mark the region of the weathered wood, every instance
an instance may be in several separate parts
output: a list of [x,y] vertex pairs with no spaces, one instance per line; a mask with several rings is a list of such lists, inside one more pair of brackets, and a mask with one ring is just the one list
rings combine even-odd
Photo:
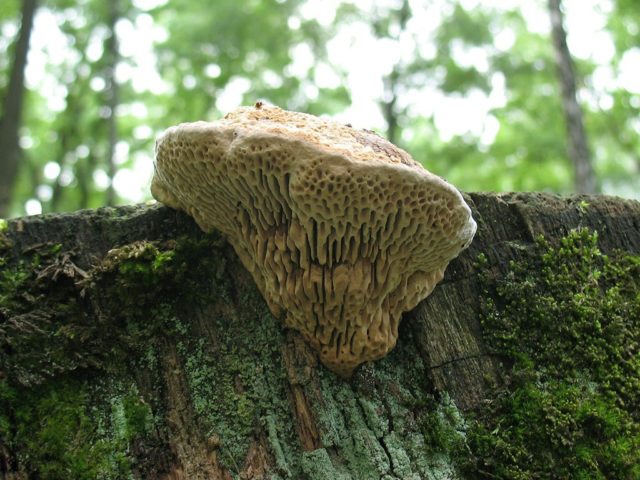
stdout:
[[479,300],[483,294],[478,269],[474,267],[479,254],[483,253],[488,258],[488,266],[499,274],[505,274],[511,260],[520,260],[523,252],[532,248],[536,237],[542,235],[551,239],[559,239],[575,228],[587,228],[599,232],[599,243],[604,252],[620,249],[635,253],[640,252],[640,206],[637,202],[602,196],[577,196],[563,198],[548,194],[528,193],[498,195],[472,194],[467,197],[478,225],[478,232],[470,248],[451,263],[443,281],[431,295],[407,316],[412,319],[409,323],[415,328],[421,351],[425,358],[436,388],[449,392],[461,409],[474,408],[484,397],[487,387],[496,381],[499,373],[496,364],[487,354],[483,344],[479,316]]
[[[362,366],[348,382],[327,371],[297,334],[282,329],[279,320],[272,317],[229,245],[210,237],[208,256],[173,266],[177,275],[196,275],[201,265],[207,276],[198,278],[200,292],[191,292],[174,285],[167,289],[152,279],[146,287],[125,282],[122,261],[145,257],[149,241],[161,251],[168,251],[185,238],[200,242],[204,237],[188,216],[158,205],[111,208],[13,219],[0,237],[0,252],[8,266],[30,260],[37,251],[40,263],[31,263],[34,277],[18,289],[21,316],[36,330],[21,334],[14,305],[0,305],[0,378],[31,402],[30,391],[45,397],[66,382],[86,393],[79,407],[94,422],[102,421],[102,438],[129,458],[126,468],[137,478],[195,479],[202,478],[418,479],[459,478],[455,463],[446,449],[431,437],[429,426],[456,405],[462,411],[476,409],[493,384],[501,381],[502,365],[489,354],[483,342],[479,314],[482,285],[478,256],[487,257],[483,269],[499,276],[532,247],[538,234],[554,240],[581,226],[597,230],[603,252],[619,249],[640,254],[640,203],[616,198],[589,196],[563,198],[545,194],[468,194],[479,230],[472,246],[451,263],[444,280],[429,297],[403,319],[398,347],[384,360]],[[0,428],[0,479],[25,479],[40,469]],[[137,433],[120,433],[117,412],[124,410],[125,425],[134,424],[126,413],[132,401],[136,412],[149,410],[153,415]],[[25,349],[35,337],[43,350],[50,341],[56,364]],[[100,467],[104,478],[119,478],[112,467]],[[64,337],[64,323],[73,324],[75,334]],[[57,305],[67,299],[63,314]]]

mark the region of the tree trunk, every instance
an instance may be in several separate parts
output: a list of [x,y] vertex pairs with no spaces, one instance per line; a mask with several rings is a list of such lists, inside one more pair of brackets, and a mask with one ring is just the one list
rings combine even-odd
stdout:
[[530,253],[539,234],[554,242],[578,226],[599,231],[599,246],[606,254],[618,249],[640,254],[640,203],[613,198],[584,196],[565,198],[544,194],[477,194],[466,196],[479,227],[473,245],[452,262],[434,292],[403,320],[397,347],[383,360],[361,366],[350,380],[341,379],[323,367],[301,337],[273,317],[230,246],[216,234],[203,235],[188,216],[160,205],[110,208],[12,219],[0,234],[0,479],[34,478],[291,479],[379,479],[489,478],[480,472],[466,477],[458,467],[467,449],[454,453],[444,432],[464,442],[464,422],[460,418],[482,410],[508,367],[487,348],[479,319],[483,301],[495,299],[483,282],[488,271],[496,278],[505,277],[512,264]]
[[[401,60],[399,60],[393,67],[391,72],[383,78],[384,89],[383,96],[381,103],[382,114],[387,124],[386,137],[388,141],[396,145],[400,143],[399,135],[401,131],[399,123],[399,114],[397,105],[399,84],[401,80]],[[411,17],[411,9],[408,0],[403,0],[398,10],[391,13],[396,19],[400,32],[405,32],[407,23]]]
[[397,107],[396,106],[398,97],[397,92],[397,84],[399,75],[397,66],[394,67],[391,73],[383,78],[384,88],[384,98],[381,102],[382,112],[385,120],[387,124],[386,137],[390,142],[396,145],[398,144],[398,140],[399,127]]
[[574,167],[574,188],[577,193],[596,193],[597,189],[596,180],[583,122],[582,110],[577,99],[575,74],[572,58],[568,48],[561,7],[561,0],[549,0],[548,5],[551,20],[553,44],[561,90],[562,101],[567,130],[568,152]]
[[116,25],[120,15],[119,4],[118,0],[111,0],[109,3],[109,23],[108,25],[110,33],[106,43],[106,53],[108,60],[106,78],[107,82],[107,105],[109,110],[109,114],[107,118],[108,124],[107,174],[109,178],[109,184],[106,191],[106,204],[110,206],[114,205],[116,201],[116,196],[113,183],[116,172],[116,146],[118,139],[117,108],[119,104],[119,86],[116,77],[116,69],[120,58],[117,34],[116,33]]
[[38,0],[23,0],[22,7],[22,21],[15,47],[14,58],[9,81],[2,109],[2,118],[0,118],[0,218],[8,216],[12,198],[12,194],[18,171],[20,156],[19,136],[25,88],[24,79],[31,32]]

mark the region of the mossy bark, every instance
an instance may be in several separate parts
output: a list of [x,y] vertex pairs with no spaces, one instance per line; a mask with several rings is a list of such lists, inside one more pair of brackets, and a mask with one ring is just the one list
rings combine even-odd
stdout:
[[350,380],[343,380],[319,365],[314,353],[295,332],[283,330],[280,319],[273,318],[230,246],[215,234],[204,236],[187,216],[158,205],[111,208],[15,219],[0,225],[0,479],[110,478],[223,479],[232,478],[397,479],[484,478],[466,438],[470,420],[483,411],[508,376],[510,364],[488,347],[481,322],[483,305],[498,293],[487,287],[486,278],[499,278],[534,250],[539,234],[552,243],[578,227],[597,231],[601,252],[640,254],[640,203],[605,197],[559,197],[542,194],[472,194],[467,197],[479,226],[473,245],[452,262],[441,285],[413,311],[405,315],[397,347],[384,360],[362,366]]

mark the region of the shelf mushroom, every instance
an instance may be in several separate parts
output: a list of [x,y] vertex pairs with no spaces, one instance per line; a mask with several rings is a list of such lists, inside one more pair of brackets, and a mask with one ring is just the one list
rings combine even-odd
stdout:
[[312,116],[258,103],[253,107],[240,107],[216,122],[185,123],[168,129],[156,142],[155,172],[150,190],[158,201],[191,215],[203,231],[219,230],[226,236],[255,281],[274,316],[286,312],[285,325],[300,332],[319,355],[322,362],[335,373],[348,377],[359,364],[384,357],[396,344],[400,316],[430,294],[442,277],[448,263],[470,244],[477,227],[460,193],[451,185],[426,170],[406,153],[371,131],[360,130]]

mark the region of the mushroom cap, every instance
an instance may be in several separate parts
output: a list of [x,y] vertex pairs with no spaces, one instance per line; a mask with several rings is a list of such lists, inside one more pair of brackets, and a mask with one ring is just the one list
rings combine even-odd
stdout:
[[401,314],[429,295],[443,276],[447,263],[471,243],[476,227],[469,208],[456,188],[423,168],[405,152],[370,131],[356,129],[310,115],[259,105],[236,109],[217,122],[184,123],[168,129],[156,142],[155,172],[150,191],[157,200],[191,215],[204,231],[218,230],[225,234],[250,273],[275,316],[286,310],[285,325],[299,331],[319,354],[322,362],[335,372],[347,377],[359,363],[382,357],[395,346]]

